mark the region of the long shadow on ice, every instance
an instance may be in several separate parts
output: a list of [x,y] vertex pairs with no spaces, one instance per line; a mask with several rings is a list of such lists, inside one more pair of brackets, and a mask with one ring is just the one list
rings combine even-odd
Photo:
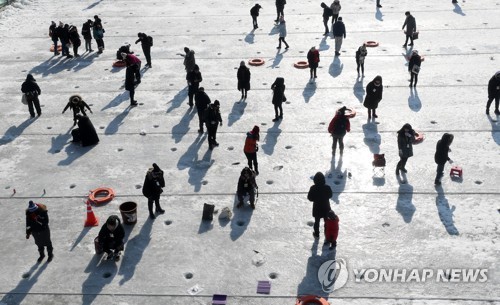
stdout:
[[[252,217],[254,209],[249,206],[248,200],[249,200],[247,195],[243,200],[247,200],[241,208],[237,208],[238,199],[236,194],[234,201],[233,210],[234,215],[231,219],[230,224],[231,231],[230,234],[231,241],[235,241],[242,236],[248,227]],[[258,208],[258,202],[257,197],[255,203]]]
[[23,277],[26,275],[29,277],[23,278],[17,285],[17,286],[8,292],[7,291],[1,300],[0,299],[0,304],[21,304],[34,285],[37,283],[38,278],[42,272],[47,268],[48,263],[42,264],[36,264],[31,267],[29,271],[24,274]]
[[422,106],[420,98],[419,98],[417,89],[415,87],[411,87],[413,88],[410,88],[410,95],[408,98],[408,103],[409,107],[412,111],[416,112],[420,111],[420,110]]
[[329,74],[333,77],[335,78],[339,76],[342,72],[343,68],[343,64],[339,58],[338,56],[335,56],[329,68]]
[[379,154],[380,152],[381,137],[378,132],[378,125],[374,123],[367,121],[367,123],[363,125],[362,126],[364,137],[363,141],[369,148],[371,153],[374,154]]
[[110,284],[117,273],[117,267],[115,262],[105,260],[104,257],[101,261],[102,255],[94,255],[94,256],[89,263],[85,269],[84,272],[89,274],[87,279],[82,283],[82,305],[88,305],[92,304],[96,297],[100,294],[103,289],[105,285]]
[[51,74],[56,74],[64,70],[72,68],[72,65],[70,65],[71,61],[65,57],[61,58],[58,57],[58,56],[54,56],[49,59],[35,67],[31,69],[29,73],[32,74],[39,74],[43,76],[41,77],[45,77]]
[[359,77],[359,75],[353,87],[353,93],[360,103],[362,103],[364,98],[365,92],[364,86],[363,83],[364,77]]
[[268,155],[272,155],[274,151],[274,148],[277,143],[277,140],[282,131],[279,127],[280,123],[281,125],[281,120],[277,120],[279,121],[274,122],[273,126],[267,129],[266,136],[264,140],[266,143],[262,145],[262,149],[264,153]]
[[87,234],[90,231],[91,227],[84,227],[82,231],[81,231],[79,235],[75,240],[73,244],[70,249],[70,252],[74,250],[74,249],[83,239]]
[[194,117],[196,113],[196,110],[192,110],[190,107],[185,113],[181,120],[180,120],[178,124],[174,125],[172,128],[172,137],[175,141],[175,143],[179,143],[185,135],[189,132],[190,128],[189,126],[190,122]]
[[[200,161],[198,158],[198,154],[196,153],[193,160],[191,168],[190,166],[187,174],[189,174],[188,183],[194,186],[194,191],[198,193],[201,189],[202,185],[207,184],[203,180],[209,168],[213,165],[214,161],[211,157],[212,153],[212,150],[208,149],[207,150]],[[204,141],[199,141],[202,142]]]
[[317,88],[316,82],[315,81],[309,82],[311,81],[308,81],[305,86],[302,94],[306,103],[308,103],[312,97],[315,93]]
[[123,124],[123,121],[129,113],[130,111],[130,106],[126,108],[125,108],[123,112],[116,116],[108,125],[105,129],[104,134],[106,135],[110,135],[115,134],[118,130],[121,124]]
[[141,260],[145,250],[149,245],[151,238],[152,226],[154,221],[148,218],[144,223],[139,233],[132,238],[127,241],[124,250],[122,262],[119,269],[118,274],[123,276],[119,282],[120,286],[129,281],[134,275],[137,266]]
[[273,69],[277,67],[280,63],[283,58],[283,54],[284,54],[289,50],[286,50],[281,53],[279,48],[274,58],[271,66],[269,66]]
[[7,129],[4,134],[0,140],[0,146],[3,145],[7,144],[11,142],[21,135],[28,126],[32,124],[35,120],[36,119],[27,119],[19,125],[17,126],[12,126]]
[[127,92],[123,92],[119,94],[114,98],[106,105],[101,109],[101,111],[114,107],[118,106],[125,101],[126,101],[129,99],[129,95]]
[[66,159],[62,160],[58,162],[58,166],[67,166],[71,164],[71,163],[85,154],[92,149],[95,145],[83,147],[78,144],[71,144],[66,146],[65,151],[67,155]]
[[375,18],[380,21],[383,21],[383,15],[380,9],[380,8],[377,7],[376,9]]
[[333,155],[331,161],[331,166],[329,172],[327,176],[327,182],[333,190],[332,200],[337,204],[339,204],[339,196],[345,188],[347,176],[347,171],[345,168],[342,172],[342,157],[340,157],[336,167],[335,162],[335,158]]
[[455,226],[453,218],[453,213],[456,209],[454,205],[450,207],[448,200],[445,196],[444,190],[441,185],[436,186],[437,195],[436,200],[436,204],[438,211],[439,217],[441,221],[449,235],[459,235],[458,229]]
[[55,137],[51,137],[51,147],[48,152],[52,154],[55,154],[60,152],[68,142],[70,140],[71,136],[70,131],[73,129],[71,128],[64,134],[60,134]]
[[244,41],[245,39],[245,42],[249,44],[253,44],[254,42],[255,33],[254,35],[255,30],[254,28],[251,32],[246,35]]
[[329,294],[323,291],[322,285],[318,279],[318,274],[320,266],[325,262],[330,259],[334,259],[334,257],[329,257],[329,252],[328,248],[323,248],[322,255],[318,255],[318,239],[315,239],[313,244],[311,248],[311,255],[307,261],[306,273],[303,279],[299,284],[297,288],[297,296],[310,295],[316,295],[324,298],[328,298]]
[[[500,129],[498,123],[498,118],[499,118],[498,114],[494,120],[490,115],[488,115],[488,119],[491,125],[492,129],[492,137],[496,144],[499,145],[500,145]],[[1,142],[0,144],[1,146]]]
[[466,16],[467,15],[463,12],[461,7],[458,3],[454,3],[454,7],[453,12],[458,14],[462,16]]
[[244,112],[245,109],[247,105],[246,100],[242,100],[242,102],[239,102],[233,103],[233,107],[232,107],[231,111],[228,116],[228,125],[226,126],[230,127],[231,126],[243,116]]
[[409,184],[400,184],[398,191],[398,196],[397,200],[396,211],[402,216],[405,223],[411,223],[414,214],[416,209],[412,202],[413,192],[413,186]]
[[92,9],[93,8],[102,2],[104,0],[100,0],[96,1],[88,6],[88,7],[83,9],[83,11]]
[[319,45],[319,49],[317,50],[321,51],[325,51],[329,49],[330,47],[327,43],[327,37],[329,36],[324,36],[321,40],[320,44]]
[[188,97],[188,87],[185,87],[175,94],[175,95],[171,100],[166,103],[169,104],[170,104],[166,112],[169,113],[175,109],[181,106],[183,101]]

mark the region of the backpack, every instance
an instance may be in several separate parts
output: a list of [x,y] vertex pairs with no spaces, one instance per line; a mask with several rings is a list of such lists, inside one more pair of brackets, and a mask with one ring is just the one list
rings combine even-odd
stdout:
[[151,36],[147,36],[147,38],[150,44],[150,46],[153,46],[153,38]]

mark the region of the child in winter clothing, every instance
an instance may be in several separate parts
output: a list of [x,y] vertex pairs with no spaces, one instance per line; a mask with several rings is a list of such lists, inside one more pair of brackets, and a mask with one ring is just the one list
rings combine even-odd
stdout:
[[125,236],[125,232],[120,220],[117,215],[111,215],[101,229],[98,236],[98,242],[102,248],[107,254],[107,260],[115,259],[113,260],[117,261],[120,259],[120,253],[124,248],[124,244],[123,240]]
[[255,192],[258,187],[255,180],[256,175],[254,171],[247,167],[242,170],[240,177],[238,181],[237,191],[238,201],[237,208],[241,208],[243,206],[243,202],[244,196],[249,195],[250,205],[252,209],[255,209]]
[[244,148],[244,152],[246,156],[248,163],[248,167],[255,170],[256,175],[259,175],[257,157],[258,145],[257,143],[260,139],[260,134],[259,136],[260,129],[259,127],[255,125],[252,130],[246,134],[246,138]]
[[337,247],[337,239],[339,231],[339,219],[338,217],[333,210],[330,210],[326,219],[325,220],[324,230],[325,236],[325,243],[330,243],[330,245],[329,249],[331,250]]
[[32,235],[38,248],[39,253],[40,255],[36,262],[40,263],[45,256],[44,252],[44,248],[47,247],[48,257],[47,263],[53,260],[53,249],[51,240],[50,235],[48,211],[46,206],[42,204],[29,201],[29,205],[26,211],[26,240]]
[[309,51],[307,55],[308,63],[310,70],[310,79],[317,78],[317,73],[316,75],[318,65],[320,61],[320,55],[318,50],[313,46]]
[[331,121],[328,128],[328,132],[332,135],[333,140],[332,149],[332,155],[335,156],[337,144],[338,141],[339,147],[340,155],[342,158],[344,147],[343,138],[347,132],[350,132],[350,120],[346,117],[345,112],[348,109],[345,106],[339,109],[338,109],[334,117]]
[[454,137],[452,134],[445,133],[442,137],[437,143],[436,148],[436,152],[434,158],[437,165],[437,172],[435,180],[435,185],[440,185],[442,181],[440,181],[444,174],[444,167],[447,161],[451,163],[452,162],[448,155],[448,153],[452,150],[449,148],[453,141]]
[[74,127],[77,123],[77,115],[81,112],[83,116],[87,116],[85,109],[86,108],[91,112],[89,113],[93,113],[91,109],[88,104],[84,101],[83,100],[81,96],[77,95],[72,95],[69,99],[69,101],[65,107],[62,112],[63,115],[68,108],[69,108],[73,111],[74,119]]

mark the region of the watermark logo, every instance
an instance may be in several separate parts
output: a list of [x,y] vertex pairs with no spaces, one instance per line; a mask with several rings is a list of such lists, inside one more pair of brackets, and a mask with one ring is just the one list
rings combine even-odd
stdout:
[[419,283],[429,281],[459,283],[485,283],[488,279],[488,269],[465,269],[461,268],[451,269],[431,269],[427,268],[421,269],[378,269],[371,268],[367,269],[353,269],[356,283],[365,282],[369,283],[378,282],[410,283],[412,282]]
[[347,282],[348,278],[348,274],[347,265],[344,259],[340,258],[336,260],[329,260],[323,263],[320,267],[318,271],[318,279],[321,284],[323,292],[330,293],[343,287]]

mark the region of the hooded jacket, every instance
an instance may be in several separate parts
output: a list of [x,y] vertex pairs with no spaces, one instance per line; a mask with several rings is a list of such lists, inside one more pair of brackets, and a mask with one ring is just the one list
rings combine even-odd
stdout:
[[329,7],[323,2],[322,1],[321,6],[323,9],[323,15],[322,15],[327,21],[329,17],[333,15],[333,10]]
[[256,153],[258,149],[258,145],[257,143],[259,140],[260,136],[258,127],[254,127],[253,130],[247,133],[246,136],[244,148],[244,153]]
[[[400,157],[408,158],[413,156],[413,152],[412,145],[415,140],[415,132],[412,128],[410,124],[406,123],[397,133],[397,136],[398,148],[400,151]],[[405,129],[408,129],[408,135],[406,135]]]
[[328,128],[328,132],[333,135],[343,136],[348,132],[350,132],[350,123],[349,119],[345,116],[345,112],[346,108],[345,106],[343,107],[337,111],[334,117],[331,121]]
[[[146,174],[145,179],[142,190],[143,195],[148,198],[154,198],[159,197],[162,192],[163,192],[162,188],[165,187],[164,173],[158,166],[152,165],[155,167],[148,169]],[[153,172],[157,176],[155,177],[153,176]]]
[[[78,113],[80,112],[85,115],[85,108],[91,111],[91,109],[88,104],[84,101],[83,100],[81,96],[77,95],[72,95],[69,99],[69,101],[63,110],[63,113],[69,108],[73,110],[74,112]],[[74,103],[73,102],[74,99],[78,100],[78,102]]]
[[24,93],[28,95],[39,95],[41,94],[41,90],[36,82],[36,81],[32,75],[33,74],[28,74],[25,81],[22,85],[21,87],[21,91]]
[[329,200],[332,196],[332,191],[329,185],[326,185],[325,177],[322,172],[317,172],[313,179],[314,185],[310,187],[308,194],[308,200],[313,202],[312,216],[316,218],[324,218],[328,216],[328,213],[331,209]]
[[500,96],[500,71],[497,71],[490,80],[488,84],[488,98],[499,98]]
[[[115,248],[120,248],[124,244],[123,240],[125,236],[125,231],[122,225],[120,219],[115,215],[111,215],[101,228],[98,235],[99,244],[104,245],[114,245]],[[109,230],[107,224],[110,219],[114,219],[117,225],[113,232]]]
[[342,20],[338,20],[333,24],[332,28],[332,32],[334,37],[341,37],[346,38],[346,31],[345,26]]
[[49,229],[49,220],[47,207],[43,204],[36,203],[37,208],[34,212],[30,212],[27,208],[26,211],[26,234],[29,235],[35,232],[41,232]]
[[273,91],[273,96],[272,103],[275,105],[281,105],[285,98],[285,94],[284,93],[286,88],[284,82],[284,78],[280,77],[277,77],[275,81],[272,85],[271,88]]
[[445,133],[439,141],[437,142],[435,155],[434,157],[436,164],[443,164],[450,160],[448,154],[450,150],[450,146],[454,138],[455,137],[451,134]]
[[262,7],[258,4],[257,4],[251,8],[250,12],[251,16],[253,16],[258,17],[259,15],[259,11]]
[[[366,90],[366,94],[365,99],[363,104],[366,108],[371,109],[375,109],[379,106],[378,105],[382,98],[383,90],[382,76],[377,76],[367,85]],[[378,86],[374,85],[376,80],[380,81],[380,85]]]
[[196,63],[195,58],[195,52],[192,50],[190,50],[185,54],[184,59],[184,65],[187,72],[189,72],[193,70]]

